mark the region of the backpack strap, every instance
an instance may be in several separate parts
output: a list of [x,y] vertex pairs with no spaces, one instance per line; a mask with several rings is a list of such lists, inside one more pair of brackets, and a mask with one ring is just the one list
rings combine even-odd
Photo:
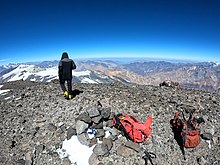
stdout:
[[172,124],[171,122],[172,128],[176,129],[180,126],[182,125],[183,127],[184,123],[180,118],[179,120],[179,116],[181,112],[179,111],[175,113],[174,118],[171,120]]
[[174,117],[174,121],[178,120],[178,117],[180,113],[179,111],[177,112],[176,112]]
[[132,132],[131,133],[133,138],[131,138],[131,137],[128,133],[125,128],[124,128],[129,137],[128,139],[132,140],[133,142],[134,140],[134,125],[137,121],[138,123],[137,118],[136,120],[133,116],[129,116],[125,114],[120,115],[124,118],[120,119],[122,120],[130,125],[131,125],[132,128],[131,129]]
[[133,116],[129,116],[132,120],[133,118],[133,122],[140,122]]
[[[177,111],[179,112],[176,112],[173,119],[172,118],[172,123],[171,123],[174,133],[175,134],[176,134],[177,139],[175,140],[179,140],[177,142],[180,146],[180,148],[182,152],[184,158],[185,160],[185,154],[184,145],[186,137],[182,136],[182,128],[183,130],[185,126],[186,129],[187,125],[186,127],[185,117],[182,111]],[[183,118],[184,119],[179,119],[179,115],[182,114]],[[179,129],[181,128],[181,132],[178,131],[180,131]],[[180,139],[178,138],[181,138],[181,141],[179,141]]]
[[114,116],[115,120],[115,126],[119,128],[120,131],[121,129],[122,134],[126,137],[127,141],[128,139],[131,140],[131,138],[126,130],[122,124],[121,125],[120,118],[124,116],[122,114],[118,114]]
[[128,116],[124,114],[123,113],[124,119],[122,119],[126,122],[130,123],[133,127],[135,123],[139,121],[132,116]]

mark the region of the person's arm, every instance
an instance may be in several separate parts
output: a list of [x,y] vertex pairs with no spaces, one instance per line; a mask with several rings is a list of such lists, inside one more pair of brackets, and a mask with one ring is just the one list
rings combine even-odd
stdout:
[[61,79],[63,72],[62,74],[62,69],[63,65],[62,67],[62,61],[60,61],[59,64],[58,69],[58,73],[59,79]]
[[72,69],[76,69],[76,65],[74,61],[72,61]]

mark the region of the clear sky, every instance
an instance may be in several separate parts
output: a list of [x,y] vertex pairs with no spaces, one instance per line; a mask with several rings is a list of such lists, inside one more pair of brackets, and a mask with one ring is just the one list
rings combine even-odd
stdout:
[[205,61],[220,61],[220,0],[58,0],[0,0],[0,64],[32,61],[53,60],[59,60],[63,51],[67,51],[72,59],[90,57],[144,57],[186,59]]

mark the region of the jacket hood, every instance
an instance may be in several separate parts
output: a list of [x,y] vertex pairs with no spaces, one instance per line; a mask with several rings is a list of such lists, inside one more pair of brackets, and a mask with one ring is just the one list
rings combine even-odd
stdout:
[[61,60],[65,58],[69,58],[67,53],[65,51],[62,55]]

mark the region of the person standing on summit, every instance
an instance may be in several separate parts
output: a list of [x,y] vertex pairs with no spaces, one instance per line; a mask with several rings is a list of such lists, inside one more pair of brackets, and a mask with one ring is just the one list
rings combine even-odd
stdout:
[[[76,67],[76,66],[73,60],[71,59],[69,59],[68,55],[65,51],[64,53],[63,51],[61,59],[59,63],[58,70],[59,79],[61,88],[64,93],[64,97],[68,98],[66,99],[71,99],[73,98],[72,91],[72,70],[77,68]],[[65,82],[67,82],[68,91],[67,91],[65,86]]]

